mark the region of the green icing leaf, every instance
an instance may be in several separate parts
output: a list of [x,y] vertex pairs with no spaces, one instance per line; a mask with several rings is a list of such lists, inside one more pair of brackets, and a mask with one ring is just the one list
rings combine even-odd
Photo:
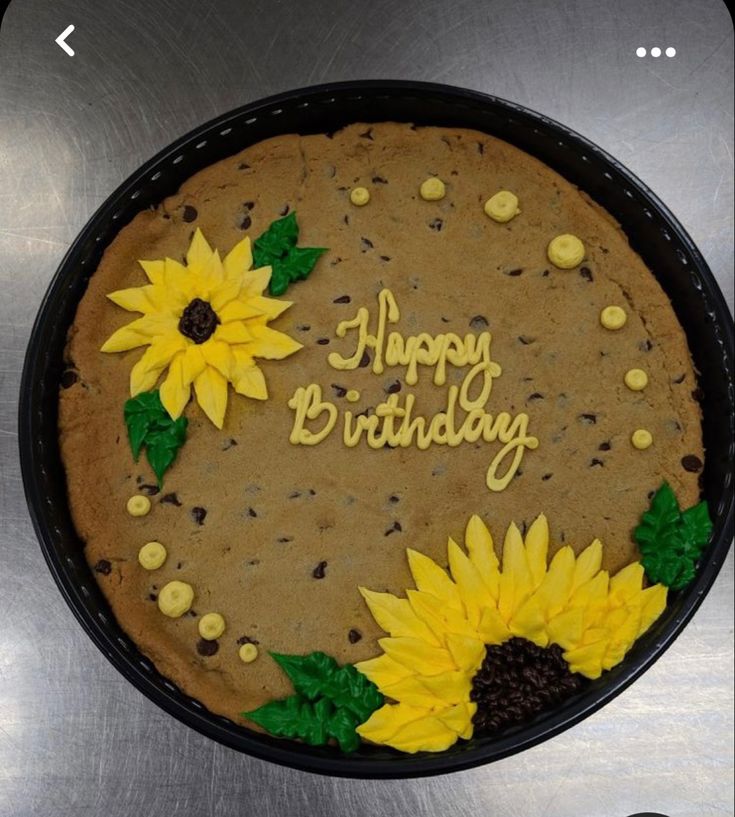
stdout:
[[649,510],[642,515],[641,522],[634,532],[634,537],[641,552],[641,561],[648,577],[653,582],[659,582],[674,590],[682,589],[692,581],[696,574],[696,563],[708,543],[712,529],[707,503],[703,502],[681,512],[672,488],[665,481],[652,499]]
[[141,450],[145,445],[148,462],[156,475],[159,487],[161,487],[165,471],[173,464],[179,449],[184,443],[186,439],[187,420],[183,416],[174,421],[166,411],[161,402],[158,390],[142,393],[126,401],[124,408],[124,417],[128,431],[128,436],[134,460],[138,460]]
[[291,283],[306,279],[313,269],[318,259],[326,250],[322,248],[296,247],[299,232],[295,210],[288,215],[272,222],[268,229],[253,242],[253,258],[255,267],[272,266],[272,272],[269,289],[271,295],[279,296],[285,293]]
[[332,701],[336,706],[349,710],[359,718],[359,722],[366,720],[372,712],[382,704],[382,697],[375,686],[352,665],[339,666],[333,658],[321,652],[314,652],[306,656],[271,654],[274,659],[288,675],[296,691],[311,701],[323,696]]
[[323,745],[334,738],[345,753],[355,751],[361,742],[355,728],[383,704],[383,697],[374,685],[352,665],[341,666],[331,657],[321,652],[314,652],[305,656],[271,654],[293,683],[296,693],[284,699],[270,702],[253,711],[242,713],[243,717],[250,719],[274,735],[301,739],[312,745]]

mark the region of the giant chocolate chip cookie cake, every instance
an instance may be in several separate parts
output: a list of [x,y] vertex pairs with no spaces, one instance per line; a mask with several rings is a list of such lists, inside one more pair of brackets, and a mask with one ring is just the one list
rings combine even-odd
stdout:
[[385,123],[352,125],[333,135],[285,136],[264,141],[199,173],[157,208],[139,213],[109,246],[85,293],[69,336],[60,399],[59,431],[71,508],[88,559],[119,623],[159,670],[212,710],[250,727],[315,744],[334,742],[348,752],[364,741],[408,751],[441,751],[459,739],[494,732],[550,708],[616,664],[665,609],[668,591],[689,583],[711,528],[697,483],[704,459],[695,376],[684,335],[665,294],[611,217],[572,185],[528,154],[479,132]]

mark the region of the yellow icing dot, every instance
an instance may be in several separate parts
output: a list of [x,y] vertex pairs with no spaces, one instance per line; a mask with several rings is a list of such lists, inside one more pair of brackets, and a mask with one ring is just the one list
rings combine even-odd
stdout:
[[641,391],[648,385],[648,376],[644,370],[635,368],[629,370],[625,373],[624,380],[626,386],[633,391]]
[[201,618],[198,624],[198,630],[201,637],[206,640],[214,640],[220,637],[225,632],[225,619],[220,613],[208,613]]
[[141,547],[138,554],[138,560],[141,566],[147,570],[155,570],[161,567],[164,563],[167,557],[167,552],[165,547],[159,542],[155,541],[151,541]]
[[487,200],[484,206],[484,213],[496,222],[503,223],[507,222],[520,213],[518,206],[519,202],[518,197],[510,191],[503,190],[495,194]]
[[127,511],[131,516],[140,517],[147,515],[151,508],[151,501],[146,495],[135,495],[130,497],[126,504]]
[[180,617],[190,609],[194,598],[194,591],[190,584],[179,581],[171,581],[160,590],[157,601],[160,611],[165,615],[174,618]]
[[639,450],[644,450],[650,447],[653,442],[653,436],[647,429],[638,429],[632,434],[631,439],[632,445]]
[[603,327],[610,330],[617,330],[622,328],[627,321],[627,315],[624,309],[618,306],[613,305],[604,308],[601,312],[600,317],[600,321]]
[[367,204],[370,200],[370,193],[368,189],[364,187],[355,187],[350,193],[350,200],[353,205],[361,207]]
[[355,389],[351,389],[347,391],[346,396],[347,401],[353,403],[357,402],[360,398],[360,392]]
[[554,238],[549,244],[547,250],[547,256],[551,263],[558,268],[563,269],[570,269],[576,267],[583,260],[585,253],[585,247],[581,240],[576,236],[569,234],[563,234]]
[[251,643],[245,643],[240,648],[238,653],[241,660],[245,663],[252,663],[258,656],[258,650],[256,645]]
[[443,199],[446,194],[446,188],[444,182],[440,179],[435,177],[431,177],[422,182],[420,189],[420,194],[423,199],[429,201],[434,201]]

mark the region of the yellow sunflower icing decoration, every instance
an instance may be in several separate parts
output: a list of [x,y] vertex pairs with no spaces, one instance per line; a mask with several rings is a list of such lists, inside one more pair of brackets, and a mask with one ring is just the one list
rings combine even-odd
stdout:
[[471,738],[477,705],[470,700],[472,680],[483,661],[486,645],[500,644],[517,635],[541,647],[558,643],[571,670],[592,679],[619,663],[637,638],[649,628],[666,607],[667,588],[659,584],[643,589],[644,570],[639,562],[632,563],[612,577],[601,569],[602,543],[596,539],[577,557],[570,546],[562,547],[548,563],[549,532],[546,517],[540,514],[523,538],[515,523],[507,529],[500,568],[490,532],[478,516],[471,517],[465,531],[466,552],[450,538],[447,546],[450,575],[424,554],[408,549],[408,563],[417,588],[406,590],[407,599],[359,588],[374,618],[390,636],[378,640],[384,654],[356,665],[393,702],[384,705],[356,730],[364,739],[408,752],[444,750],[460,738]]
[[186,265],[170,259],[139,262],[150,283],[144,286],[116,291],[107,295],[111,301],[129,311],[143,313],[141,317],[117,330],[102,346],[102,352],[122,352],[142,346],[149,346],[130,372],[130,396],[152,389],[168,369],[160,390],[161,402],[173,420],[180,416],[189,399],[192,385],[199,405],[217,427],[222,428],[228,400],[228,382],[237,393],[262,401],[268,397],[264,376],[254,359],[283,359],[303,347],[286,334],[270,329],[267,324],[291,306],[291,302],[269,298],[262,295],[271,278],[271,267],[251,268],[253,261],[249,238],[242,239],[221,261],[219,252],[209,246],[201,231],[197,228],[186,256]]

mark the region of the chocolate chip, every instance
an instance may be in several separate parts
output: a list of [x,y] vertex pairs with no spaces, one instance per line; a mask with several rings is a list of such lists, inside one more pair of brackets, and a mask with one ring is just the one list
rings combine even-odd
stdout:
[[351,301],[351,297],[348,295],[343,295],[334,299],[333,302],[335,304],[349,304]]
[[282,536],[277,539],[278,544],[284,544],[289,543],[293,541],[293,537],[289,536]]
[[593,282],[593,275],[591,271],[588,267],[584,266],[580,268],[580,274],[583,278],[589,282]]
[[325,573],[327,566],[327,561],[322,561],[312,570],[312,577],[316,579],[322,579],[325,577]]
[[603,451],[607,451],[611,450],[611,443],[608,441],[604,441],[598,446],[598,450]]
[[484,154],[485,147],[484,143],[480,142],[477,142],[476,145],[477,145],[477,149],[480,155]]
[[372,182],[375,184],[388,184],[388,182],[384,177],[377,175],[372,178]]
[[78,375],[76,371],[72,369],[67,369],[62,373],[60,381],[61,388],[65,389],[69,388],[73,385],[78,381]]
[[219,645],[217,640],[212,640],[200,639],[197,641],[196,648],[198,654],[204,657],[210,657],[218,653]]
[[194,521],[199,525],[202,526],[207,515],[207,511],[204,507],[196,506],[191,509],[191,515]]
[[243,203],[243,208],[248,211],[250,211],[254,209],[256,205],[254,201],[247,201]]
[[388,536],[396,532],[402,532],[402,526],[398,521],[394,521],[392,525],[389,529],[385,531],[384,536]]
[[330,261],[330,266],[334,267],[335,266],[341,263],[343,259],[340,257],[336,257]]
[[470,328],[476,331],[480,331],[488,327],[489,323],[486,317],[482,315],[477,315],[472,317],[469,323]]
[[250,215],[246,214],[240,224],[240,229],[244,230],[248,230],[252,224],[252,220]]
[[369,128],[364,132],[360,134],[359,133],[360,138],[369,139],[367,140],[373,141],[373,129]]
[[395,380],[385,386],[384,389],[387,394],[394,394],[400,392],[402,387],[400,380]]
[[311,327],[309,324],[299,324],[301,325],[297,325],[296,329],[302,332],[306,332],[310,331]]
[[552,478],[553,474],[554,473],[548,473],[544,475],[541,477],[542,481],[547,481]]
[[675,378],[674,378],[672,382],[677,385],[682,383],[685,379],[686,375],[685,373],[679,376]]
[[597,458],[592,458],[592,459],[590,463],[590,467],[594,467],[598,466],[600,467],[604,467],[604,462],[601,460]]
[[361,239],[361,251],[366,252],[374,247],[373,242],[367,238],[363,237]]
[[143,484],[139,486],[140,492],[148,496],[153,496],[159,493],[159,489],[157,485],[149,484]]
[[393,504],[397,504],[400,500],[399,496],[398,496],[394,494],[389,497],[389,501]]
[[345,214],[343,217],[343,221],[345,225],[349,225],[350,222],[349,215]]
[[369,366],[371,362],[370,354],[366,351],[364,351],[362,356],[358,364],[358,368],[365,368]]
[[590,425],[596,424],[597,420],[597,415],[593,413],[581,413],[578,418],[583,424]]
[[387,262],[391,261],[391,257],[386,255],[381,255],[380,258],[381,261]]
[[445,324],[450,322],[450,319],[443,316],[442,315],[440,319],[442,323],[446,323]]
[[94,571],[103,575],[109,575],[112,571],[112,566],[109,560],[104,559],[100,559],[94,566]]
[[428,227],[432,230],[438,232],[442,230],[444,222],[441,218],[436,218],[432,220],[432,221],[428,223]]
[[319,345],[328,345],[331,341],[327,338],[320,338],[315,342]]
[[156,602],[158,597],[157,594],[153,593],[149,593],[148,595],[148,599],[153,602]]
[[523,268],[515,268],[510,270],[504,271],[504,274],[511,277],[517,277],[523,274]]
[[348,635],[348,639],[351,644],[354,644],[358,642],[362,639],[362,635],[359,630],[353,628],[349,630]]
[[280,216],[285,216],[289,213],[290,208],[289,204],[284,204],[280,209],[278,212]]
[[640,351],[647,352],[651,351],[653,347],[653,342],[649,339],[640,342],[638,347]]
[[260,642],[256,639],[248,635],[244,635],[240,637],[236,640],[237,645],[241,646],[245,644],[251,644],[258,645]]
[[687,455],[682,458],[681,463],[684,469],[689,472],[696,473],[702,470],[703,464],[699,457],[692,455]]
[[535,392],[528,396],[526,403],[527,402],[536,401],[544,399],[544,395],[539,392]]
[[180,507],[182,503],[175,492],[174,492],[163,495],[160,500],[159,500],[161,504],[171,504],[175,506]]
[[223,451],[229,450],[229,449],[238,445],[238,441],[233,438],[229,438],[222,446]]
[[197,209],[190,205],[186,205],[183,210],[182,218],[185,223],[190,223],[196,220],[198,216],[198,212]]
[[340,398],[344,398],[347,393],[347,389],[343,387],[336,384],[331,384],[331,387],[334,392],[336,397]]
[[253,518],[257,518],[258,516],[257,512],[251,507],[249,507],[247,513],[249,517]]
[[536,340],[533,336],[522,335],[518,337],[519,342],[524,345],[528,345],[533,344]]
[[241,162],[238,166],[238,170],[246,170],[250,169],[250,165],[247,164],[243,162]]
[[542,273],[542,277],[549,277],[550,273],[551,272],[547,269],[545,269]]

